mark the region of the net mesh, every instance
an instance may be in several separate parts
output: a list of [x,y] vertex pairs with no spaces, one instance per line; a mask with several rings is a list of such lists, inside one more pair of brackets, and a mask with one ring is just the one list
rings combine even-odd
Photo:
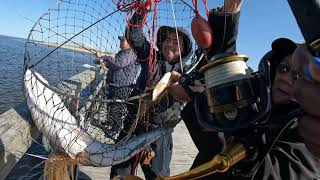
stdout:
[[[131,104],[130,93],[134,90],[132,86],[120,87],[111,87],[105,80],[109,77],[108,68],[93,64],[98,55],[107,56],[115,56],[120,49],[118,36],[123,36],[129,20],[136,8],[136,3],[153,2],[153,10],[147,16],[143,30],[149,41],[156,49],[156,40],[152,33],[152,29],[156,30],[163,25],[175,27],[182,27],[190,33],[190,22],[194,15],[192,8],[189,3],[181,0],[143,1],[122,1],[98,0],[64,0],[58,2],[43,15],[39,19],[31,30],[25,46],[25,94],[33,120],[40,131],[48,141],[55,153],[66,153],[71,157],[77,159],[84,164],[96,166],[107,166],[123,162],[133,156],[147,145],[166,132],[165,128],[157,128],[138,136],[131,137],[124,128],[124,119],[128,116],[136,116],[136,114],[128,114],[127,105]],[[121,6],[124,2],[127,6]],[[187,64],[192,64],[192,60]]]

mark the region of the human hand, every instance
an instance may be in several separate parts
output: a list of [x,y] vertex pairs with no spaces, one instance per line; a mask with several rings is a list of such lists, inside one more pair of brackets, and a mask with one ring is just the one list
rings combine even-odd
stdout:
[[94,51],[94,54],[96,58],[101,58],[102,56],[101,52],[99,51]]
[[148,1],[150,2],[147,2],[140,6],[138,6],[136,12],[139,14],[143,15],[147,14],[152,11],[152,5],[153,1]]
[[102,65],[107,66],[107,62],[104,61],[100,59],[95,59],[94,62],[94,64]]
[[[191,98],[187,92],[187,91],[182,85],[181,80],[180,82],[181,76],[182,75],[177,72],[173,71],[172,74],[172,84],[168,87],[168,91],[171,96],[176,100],[180,102],[188,102],[192,99]],[[200,81],[195,81],[193,85],[189,85],[188,88],[190,89],[191,93],[203,93],[205,90],[205,85],[199,82]]]
[[180,103],[176,102],[172,105],[172,106],[163,112],[162,112],[156,116],[154,121],[160,123],[158,124],[162,124],[165,127],[173,128],[174,127],[181,121],[180,115],[181,107]]
[[[292,63],[291,67],[294,73],[297,74],[301,75],[304,79],[308,79],[305,77],[305,73],[304,71],[306,67],[309,63],[312,58],[312,55],[309,53],[305,44],[301,45],[298,45],[292,56]],[[296,77],[295,79],[297,79]]]
[[317,107],[320,105],[316,105],[315,103],[320,102],[320,84],[311,80],[309,80],[304,76],[306,76],[304,72],[305,67],[309,64],[313,57],[312,56],[305,45],[299,45],[294,52],[292,58],[292,69],[295,73],[300,74],[306,78],[299,78],[295,80],[293,87],[293,94],[294,98],[298,101],[303,110],[309,114],[320,117],[320,112]]
[[222,8],[222,12],[234,13],[240,11],[243,1],[244,0],[224,0],[224,7]]
[[191,99],[188,95],[186,91],[182,86],[180,82],[181,74],[175,71],[172,71],[171,74],[171,84],[168,88],[168,92],[176,101],[183,102],[187,102],[191,100]]

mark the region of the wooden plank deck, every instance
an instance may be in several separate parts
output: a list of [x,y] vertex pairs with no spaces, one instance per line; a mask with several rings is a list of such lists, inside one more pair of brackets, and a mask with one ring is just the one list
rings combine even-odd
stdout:
[[[182,121],[175,127],[173,135],[173,155],[172,160],[170,166],[171,171],[171,175],[175,175],[186,171],[190,168],[193,161],[198,151],[193,143],[185,125]],[[80,179],[104,180],[109,179],[110,171],[110,167],[104,167],[100,168],[94,167],[81,166],[80,169],[81,173],[80,174]],[[138,170],[138,176],[143,177],[144,177],[142,172],[140,168]]]
[[24,103],[14,108],[13,108],[4,113],[0,117],[0,179],[3,179],[9,174],[11,170],[16,164],[28,149],[32,142],[31,138],[35,139],[40,135],[36,127],[32,125],[30,125],[31,121],[31,117],[25,103]]

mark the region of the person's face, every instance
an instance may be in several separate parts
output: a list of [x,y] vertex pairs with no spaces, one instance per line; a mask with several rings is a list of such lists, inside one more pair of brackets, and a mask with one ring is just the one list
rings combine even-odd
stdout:
[[125,38],[121,40],[120,41],[120,48],[123,50],[128,49],[130,47],[126,39]]
[[166,38],[162,45],[162,49],[161,50],[162,54],[166,60],[170,62],[175,60],[178,59],[179,55],[179,49],[178,42],[179,39],[179,44],[181,48],[180,49],[182,55],[184,52],[184,45],[182,37],[180,35],[178,40],[177,39],[176,33],[172,32],[170,33],[168,33]]
[[302,44],[298,46],[294,52],[292,57],[292,61],[293,69],[299,73],[303,74],[304,72],[304,67],[306,67],[308,63],[308,62],[312,61],[313,57],[308,50],[306,45],[304,44]]
[[272,99],[274,103],[279,104],[284,104],[289,103],[293,96],[293,85],[294,81],[292,69],[292,55],[287,55],[281,62],[277,67],[276,73],[272,88]]

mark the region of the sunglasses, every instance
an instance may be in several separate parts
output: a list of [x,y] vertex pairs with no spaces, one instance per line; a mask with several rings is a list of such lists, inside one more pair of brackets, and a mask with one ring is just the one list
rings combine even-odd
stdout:
[[289,65],[290,64],[284,63],[280,63],[277,67],[277,72],[283,74],[285,74],[291,72],[292,75],[294,80],[300,79],[302,78],[301,74],[297,73],[299,72],[293,71]]
[[290,64],[284,63],[280,63],[277,67],[277,72],[283,74],[287,73],[291,71],[291,69],[289,65]]

